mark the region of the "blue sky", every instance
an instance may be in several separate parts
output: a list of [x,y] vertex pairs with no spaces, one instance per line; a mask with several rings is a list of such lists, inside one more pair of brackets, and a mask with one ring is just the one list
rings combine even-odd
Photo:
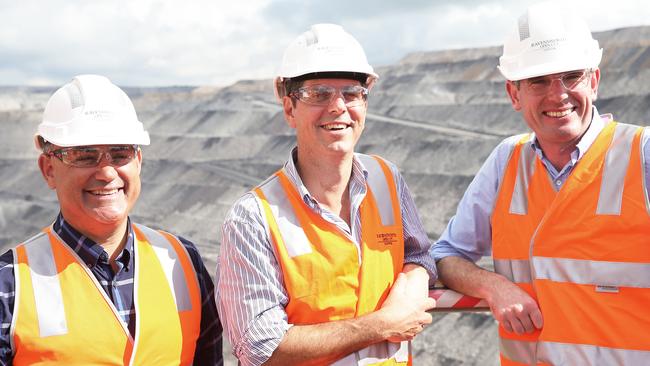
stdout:
[[[361,42],[372,65],[379,66],[394,63],[410,52],[499,45],[513,22],[533,0],[460,0],[448,1],[426,0],[399,1],[361,0],[354,1],[262,0],[223,1],[219,0],[20,0],[0,0],[0,85],[61,85],[78,73],[96,73],[105,75],[120,85],[133,86],[204,85],[227,85],[241,79],[260,79],[273,77],[279,65],[284,49],[292,39],[314,23],[329,22],[341,24]],[[640,25],[650,25],[650,3],[645,0],[566,0],[586,19],[593,31]]]

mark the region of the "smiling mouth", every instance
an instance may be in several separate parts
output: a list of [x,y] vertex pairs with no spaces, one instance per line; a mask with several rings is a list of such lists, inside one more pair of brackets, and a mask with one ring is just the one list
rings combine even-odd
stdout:
[[330,131],[336,131],[345,129],[351,126],[345,123],[332,123],[330,124],[329,124],[321,126],[323,128]]
[[95,196],[108,196],[113,195],[118,193],[120,189],[104,189],[102,190],[98,190],[86,191],[89,193]]
[[544,115],[549,117],[556,118],[561,118],[566,116],[575,111],[575,107],[561,111],[553,111],[543,112]]

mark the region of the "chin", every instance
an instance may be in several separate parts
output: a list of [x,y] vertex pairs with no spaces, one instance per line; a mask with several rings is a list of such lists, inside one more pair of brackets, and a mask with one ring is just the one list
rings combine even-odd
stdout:
[[328,148],[331,152],[344,154],[353,153],[354,151],[354,146],[350,146],[350,144],[346,143],[333,143],[335,144],[331,144]]
[[97,222],[104,224],[118,224],[127,219],[128,213],[123,210],[118,210],[102,208],[103,209],[97,209],[93,210],[93,216]]

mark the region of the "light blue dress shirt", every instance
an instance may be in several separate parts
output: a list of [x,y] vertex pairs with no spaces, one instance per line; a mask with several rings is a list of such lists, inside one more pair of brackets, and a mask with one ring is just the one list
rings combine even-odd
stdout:
[[[501,180],[512,150],[515,145],[524,135],[517,135],[505,139],[493,150],[468,187],[458,206],[456,214],[449,222],[444,232],[431,249],[431,253],[436,261],[448,256],[457,256],[475,262],[482,257],[492,255],[492,241],[491,218]],[[575,165],[583,156],[612,116],[608,115],[599,115],[597,110],[594,106],[592,121],[588,129],[571,155],[571,160],[559,171],[546,159],[533,133],[530,138],[534,141],[532,146],[543,163],[550,178],[558,191],[571,173]],[[650,160],[646,157],[650,157],[650,132],[646,129],[642,138],[644,169],[646,188],[650,197]]]

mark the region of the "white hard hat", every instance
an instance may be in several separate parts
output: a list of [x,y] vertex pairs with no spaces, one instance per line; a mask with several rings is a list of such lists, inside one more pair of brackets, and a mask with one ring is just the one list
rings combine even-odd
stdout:
[[35,144],[38,149],[42,149],[40,138],[53,144],[64,147],[89,145],[122,144],[149,145],[150,141],[149,136],[143,125],[138,119],[132,103],[128,96],[107,78],[99,75],[81,75],[73,78],[71,82],[58,89],[50,98],[45,108],[42,121],[38,126],[35,136]]
[[285,50],[279,74],[274,80],[276,96],[280,98],[285,95],[284,86],[285,80],[313,73],[353,73],[365,75],[365,83],[370,86],[379,77],[368,62],[364,51],[359,42],[339,25],[333,24],[315,24],[307,31],[298,36]]
[[586,22],[569,9],[562,3],[555,1],[549,1],[533,5],[519,18],[518,22],[504,43],[503,51],[498,68],[506,79],[514,81],[534,77],[575,70],[594,68],[598,67],[602,57],[602,50],[599,46],[598,41],[593,39]]

